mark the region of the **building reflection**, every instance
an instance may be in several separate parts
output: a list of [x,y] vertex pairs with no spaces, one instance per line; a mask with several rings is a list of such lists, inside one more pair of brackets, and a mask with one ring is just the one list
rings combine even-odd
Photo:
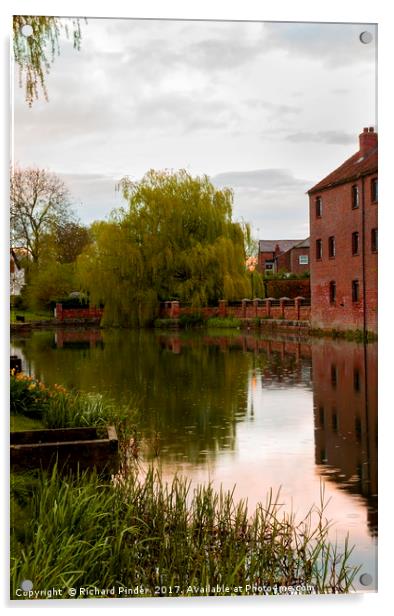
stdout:
[[368,513],[368,525],[371,533],[376,535],[377,529],[377,345],[325,341],[321,343],[312,344],[313,390],[315,438],[315,460],[319,474],[336,483],[341,488],[351,493],[361,495],[366,502]]

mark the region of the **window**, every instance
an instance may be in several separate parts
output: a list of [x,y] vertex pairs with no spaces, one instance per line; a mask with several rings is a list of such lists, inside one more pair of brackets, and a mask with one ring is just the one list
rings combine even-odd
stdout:
[[357,280],[353,280],[352,283],[352,301],[354,302],[358,302],[360,298],[359,283],[359,281]]
[[329,258],[334,258],[336,254],[336,247],[335,236],[330,236],[328,239],[328,248]]
[[359,253],[359,231],[358,233],[357,231],[352,233],[352,254],[354,255],[358,255]]
[[316,242],[316,258],[317,260],[321,260],[322,258],[322,241],[321,239],[317,239]]
[[353,185],[352,188],[352,208],[355,209],[359,207],[359,192],[358,187],[357,185]]
[[266,261],[265,264],[265,271],[268,272],[272,272],[274,268],[274,263],[269,261]]
[[371,198],[372,202],[377,202],[378,200],[378,180],[377,178],[373,178],[371,181]]
[[322,198],[320,197],[316,197],[315,204],[315,208],[316,218],[321,218],[322,216]]
[[309,259],[308,255],[299,255],[299,264],[302,265],[308,265],[309,261]]
[[335,281],[331,281],[329,284],[329,300],[331,304],[335,304],[336,300],[336,283]]
[[377,252],[378,248],[378,230],[379,229],[375,228],[371,230],[371,251],[373,252]]

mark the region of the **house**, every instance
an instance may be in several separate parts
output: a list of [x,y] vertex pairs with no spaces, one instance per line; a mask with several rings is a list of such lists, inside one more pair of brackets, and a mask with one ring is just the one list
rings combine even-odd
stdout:
[[21,264],[20,260],[25,254],[25,250],[16,248],[11,248],[10,253],[10,292],[11,296],[20,295],[22,288],[25,283],[25,272]]
[[327,329],[359,329],[365,331],[377,332],[378,200],[378,136],[373,127],[363,129],[359,137],[359,148],[357,152],[309,190],[311,262],[310,266],[311,282],[311,319],[313,327]]
[[282,271],[297,274],[301,274],[306,271],[309,271],[309,238],[302,240],[298,239],[294,240],[259,240],[258,269],[264,274]]

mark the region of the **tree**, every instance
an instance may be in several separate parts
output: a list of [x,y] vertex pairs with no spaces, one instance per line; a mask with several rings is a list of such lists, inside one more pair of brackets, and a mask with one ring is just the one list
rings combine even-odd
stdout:
[[69,191],[63,182],[54,174],[40,168],[23,168],[15,167],[11,174],[10,198],[11,204],[11,232],[12,244],[26,248],[34,264],[39,262],[43,240],[48,233],[52,233],[59,227],[71,221],[73,213],[70,209],[69,198]]
[[56,260],[62,263],[73,263],[91,241],[91,235],[88,228],[77,222],[71,221],[67,221],[56,227],[54,235],[54,248],[56,256]]
[[50,303],[57,300],[68,296],[71,292],[76,290],[75,275],[74,271],[75,267],[73,263],[68,263],[62,264],[54,260],[47,259],[39,266],[33,266],[29,278],[29,282],[26,288],[25,295],[26,301],[30,309],[34,310],[47,309],[50,307]]
[[[19,83],[21,87],[25,83],[26,101],[31,108],[34,99],[39,99],[39,88],[42,89],[45,99],[48,100],[48,96],[45,83],[45,74],[48,73],[56,55],[60,54],[59,37],[60,33],[63,29],[68,37],[69,33],[68,25],[71,20],[74,49],[80,49],[81,33],[79,19],[65,20],[57,17],[45,16],[33,16],[13,15],[13,42],[14,58],[19,68]],[[23,34],[23,28],[31,27],[31,35]]]
[[184,170],[173,173],[150,170],[140,182],[132,182],[126,177],[121,182],[124,197],[128,202],[128,208],[116,211],[109,222],[93,225],[94,242],[77,261],[82,285],[90,291],[91,300],[105,303],[105,319],[107,323],[127,325],[142,324],[154,316],[159,301],[173,299],[188,303],[197,308],[222,298],[233,299],[243,297],[249,292],[249,282],[245,267],[244,234],[241,225],[232,221],[232,192],[228,189],[218,190],[212,185],[207,176],[193,177]]

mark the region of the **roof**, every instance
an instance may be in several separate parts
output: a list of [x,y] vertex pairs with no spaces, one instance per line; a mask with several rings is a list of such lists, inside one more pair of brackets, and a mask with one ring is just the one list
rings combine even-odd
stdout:
[[309,248],[310,246],[310,238],[308,237],[309,238],[304,239],[294,246],[294,248]]
[[275,252],[276,247],[278,244],[280,249],[281,253],[286,252],[295,246],[308,240],[292,239],[294,240],[259,240],[259,252]]
[[308,194],[321,191],[332,187],[336,185],[353,181],[363,176],[375,173],[378,169],[378,147],[376,146],[362,155],[360,151],[357,152],[336,169],[310,189],[308,190]]

